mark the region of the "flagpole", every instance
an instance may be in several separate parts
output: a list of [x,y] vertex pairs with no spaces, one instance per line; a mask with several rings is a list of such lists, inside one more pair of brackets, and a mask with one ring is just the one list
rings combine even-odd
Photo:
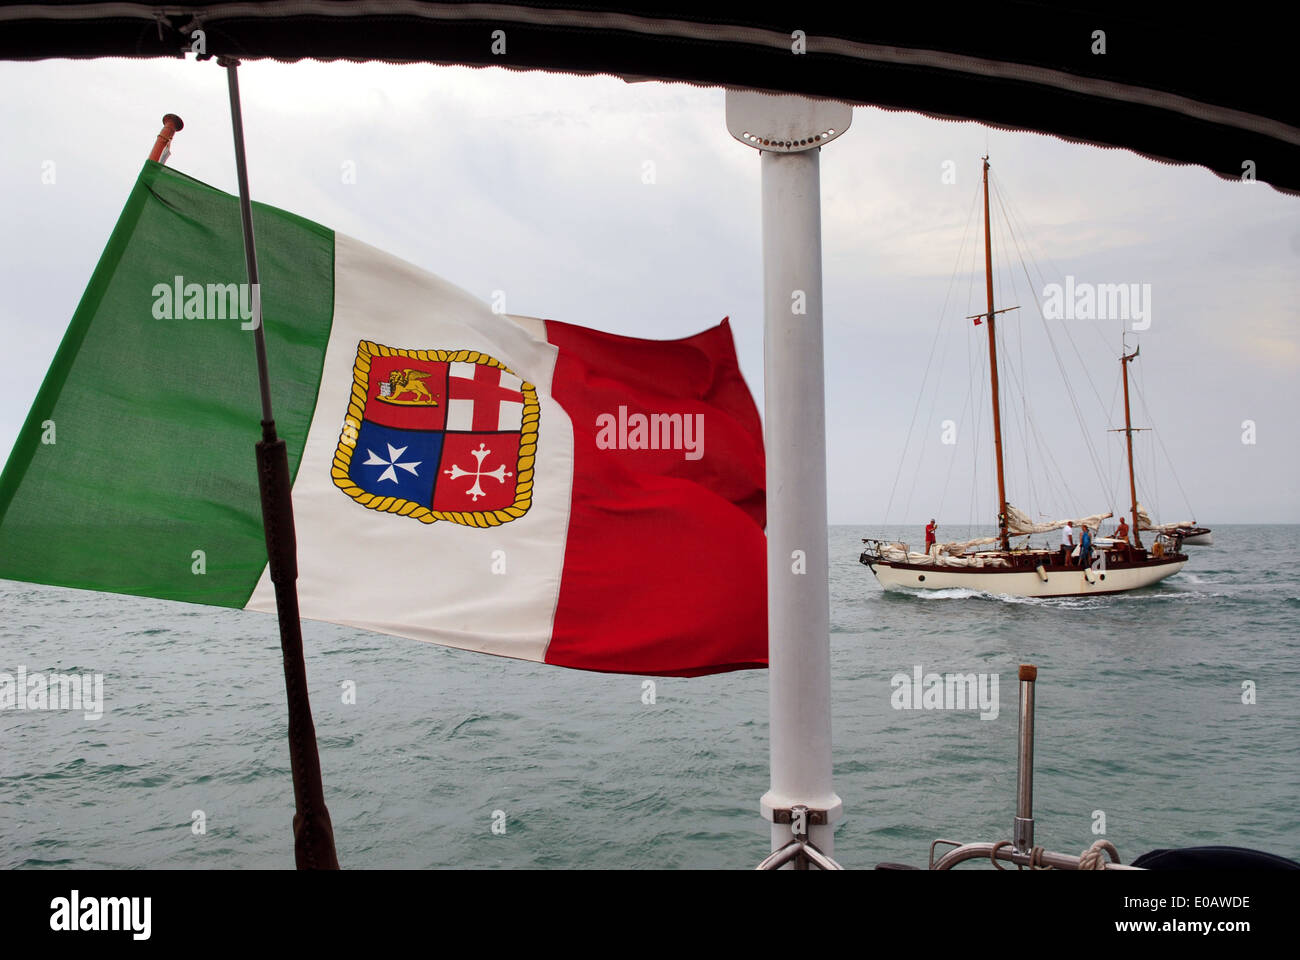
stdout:
[[771,788],[760,800],[761,813],[771,824],[771,854],[761,868],[839,868],[833,859],[833,831],[843,807],[833,788],[831,751],[828,551],[823,346],[819,153],[821,146],[842,134],[852,120],[852,108],[843,104],[728,89],[726,97],[727,128],[737,140],[761,152],[765,335],[765,427],[767,510],[767,562]]
[[252,290],[252,317],[262,414],[262,440],[256,444],[259,484],[270,573],[275,592],[281,639],[288,706],[288,737],[296,810],[294,818],[295,858],[297,869],[339,869],[331,822],[324,798],[321,769],[309,698],[297,595],[296,539],[293,518],[290,473],[285,442],[277,436],[272,409],[265,339],[262,323],[260,289],[245,152],[236,59],[221,56],[217,61],[227,72],[247,274]]
[[162,119],[163,126],[157,137],[148,159],[153,162],[157,162],[165,164],[170,153],[170,144],[175,133],[183,129],[184,123],[178,115],[172,114],[166,114]]

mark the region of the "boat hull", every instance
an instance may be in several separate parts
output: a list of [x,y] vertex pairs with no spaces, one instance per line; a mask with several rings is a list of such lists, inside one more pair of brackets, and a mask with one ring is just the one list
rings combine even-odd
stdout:
[[1111,566],[1108,570],[1046,569],[1046,581],[1034,568],[1011,570],[992,568],[951,568],[893,563],[875,559],[867,564],[886,590],[918,590],[968,589],[998,595],[1035,598],[1078,596],[1124,592],[1149,586],[1179,572],[1188,560],[1184,558],[1124,567]]
[[1184,546],[1190,545],[1195,546],[1208,546],[1213,544],[1213,536],[1211,531],[1207,531],[1203,533],[1186,536],[1181,541]]

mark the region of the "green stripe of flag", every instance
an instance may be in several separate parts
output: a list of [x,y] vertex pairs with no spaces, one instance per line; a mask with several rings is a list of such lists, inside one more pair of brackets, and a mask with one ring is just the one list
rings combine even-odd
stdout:
[[[0,578],[239,607],[248,601],[266,561],[254,451],[260,432],[260,409],[253,336],[229,300],[247,280],[237,199],[157,163],[148,163],[137,181],[39,392],[0,479]],[[333,313],[334,232],[281,210],[253,204],[274,412],[295,476],[316,402]],[[178,275],[191,288],[174,304]],[[196,573],[195,551],[202,551],[206,572]]]

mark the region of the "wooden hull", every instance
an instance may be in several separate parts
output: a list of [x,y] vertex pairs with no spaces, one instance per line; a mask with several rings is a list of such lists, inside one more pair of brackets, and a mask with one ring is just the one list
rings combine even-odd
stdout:
[[1126,566],[1110,566],[1106,571],[1071,568],[1045,568],[1046,580],[1034,569],[1014,569],[958,567],[938,567],[930,565],[904,564],[881,560],[865,561],[885,590],[925,590],[968,589],[995,595],[1022,597],[1060,597],[1115,593],[1147,587],[1179,572],[1188,560],[1180,557]]

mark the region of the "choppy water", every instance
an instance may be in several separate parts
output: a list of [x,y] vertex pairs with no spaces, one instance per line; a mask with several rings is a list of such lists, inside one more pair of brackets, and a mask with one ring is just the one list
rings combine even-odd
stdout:
[[[1156,588],[1117,597],[1030,601],[951,593],[945,596],[885,595],[857,559],[858,537],[883,531],[832,527],[832,650],[836,787],[846,807],[836,838],[836,857],[852,868],[889,860],[923,865],[931,839],[995,840],[1009,837],[1014,808],[1017,663],[1039,665],[1036,800],[1037,839],[1050,849],[1078,853],[1093,841],[1094,810],[1105,811],[1106,832],[1126,861],[1157,847],[1223,842],[1300,858],[1300,665],[1300,581],[1294,565],[1298,527],[1219,527],[1214,547],[1193,548],[1186,571]],[[750,867],[766,854],[768,832],[756,809],[767,784],[767,675],[763,670],[687,680],[658,679],[654,705],[643,704],[642,678],[589,674],[498,659],[308,622],[307,655],[326,789],[344,867]],[[77,670],[104,673],[105,714],[0,711],[0,867],[292,867],[292,792],[284,730],[284,689],[273,617],[0,581],[0,671]],[[999,673],[1000,713],[994,721],[973,712],[897,711],[890,706],[890,678],[919,664],[927,671]],[[1257,684],[1257,704],[1241,703],[1245,680]],[[356,684],[356,704],[343,703],[343,682]],[[197,809],[206,815],[206,834],[190,829]],[[491,831],[497,810],[505,812],[505,835]]]

